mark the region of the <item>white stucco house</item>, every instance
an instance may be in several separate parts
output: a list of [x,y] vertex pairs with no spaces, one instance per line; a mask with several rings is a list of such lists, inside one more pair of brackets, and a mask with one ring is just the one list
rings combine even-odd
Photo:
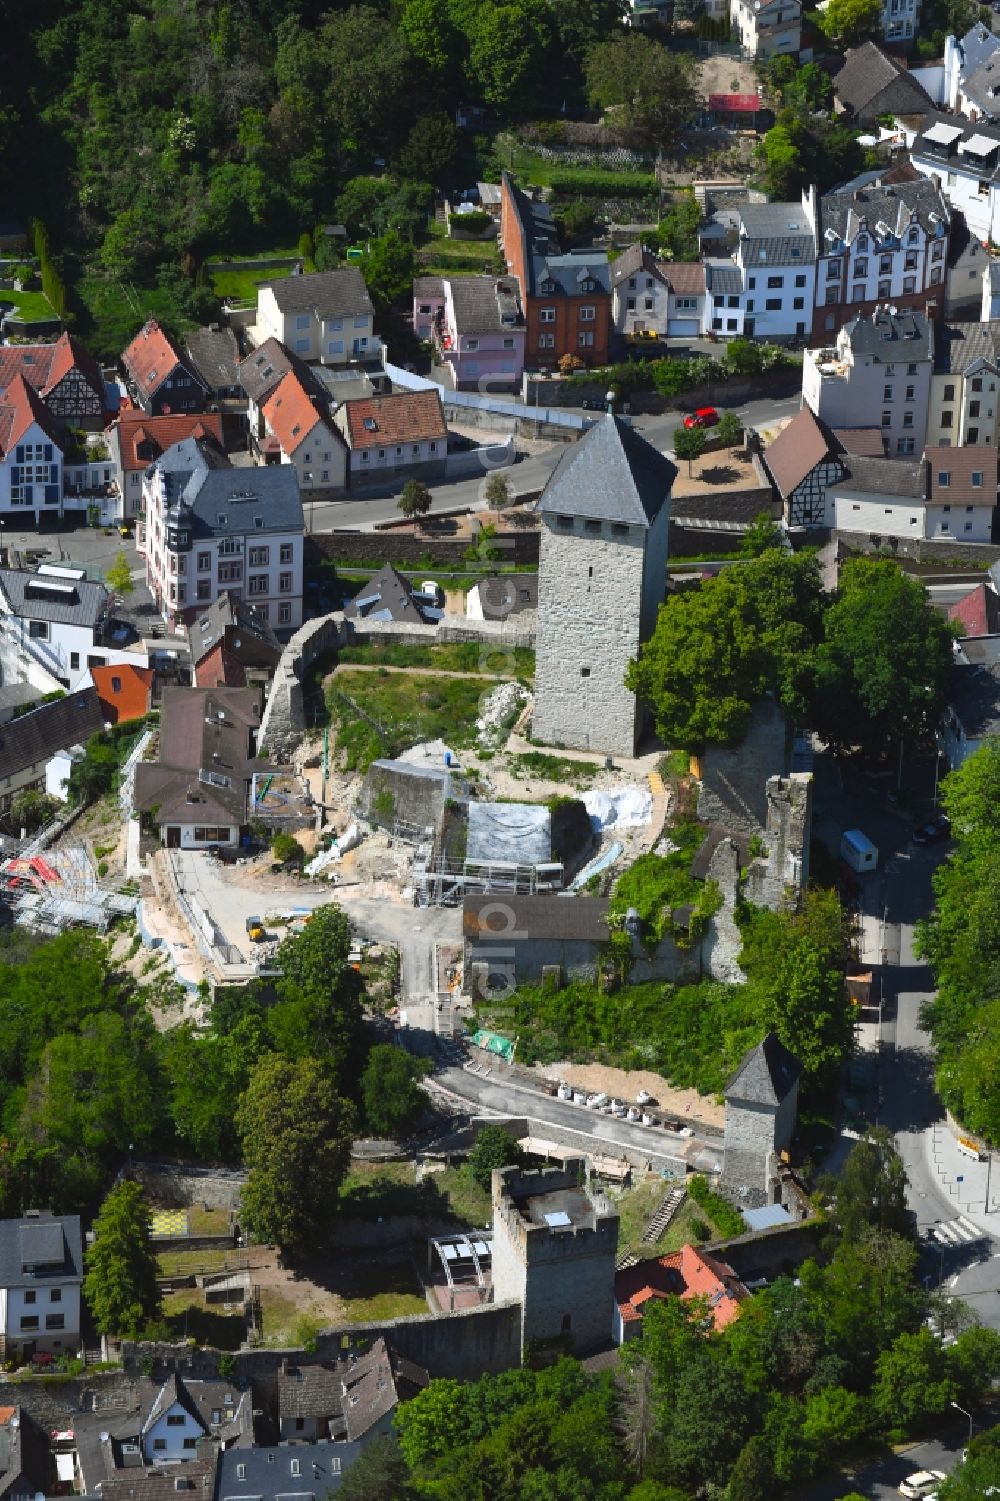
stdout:
[[57,1354],[80,1347],[83,1259],[80,1217],[30,1211],[19,1219],[0,1220],[0,1355],[29,1361],[35,1353]]
[[275,338],[303,361],[337,365],[379,358],[382,343],[374,330],[374,308],[362,275],[356,266],[348,265],[330,271],[305,275],[293,275],[259,288],[256,321],[251,333],[254,343],[259,345],[269,338]]

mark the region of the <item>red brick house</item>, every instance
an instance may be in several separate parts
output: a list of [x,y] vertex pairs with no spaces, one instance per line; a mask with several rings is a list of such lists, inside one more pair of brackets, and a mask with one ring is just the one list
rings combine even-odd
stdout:
[[518,284],[526,325],[525,368],[554,368],[567,353],[576,356],[590,367],[608,363],[609,339],[612,320],[610,274],[606,252],[590,248],[560,253],[550,209],[546,204],[533,202],[516,187],[508,173],[501,174],[501,240],[508,271]]

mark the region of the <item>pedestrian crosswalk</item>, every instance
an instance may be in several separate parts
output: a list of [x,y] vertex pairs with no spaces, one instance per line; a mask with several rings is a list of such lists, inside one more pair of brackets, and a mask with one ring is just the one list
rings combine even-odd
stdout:
[[960,1245],[984,1238],[984,1232],[975,1224],[963,1216],[959,1216],[955,1219],[935,1226],[932,1231],[934,1238],[943,1245]]

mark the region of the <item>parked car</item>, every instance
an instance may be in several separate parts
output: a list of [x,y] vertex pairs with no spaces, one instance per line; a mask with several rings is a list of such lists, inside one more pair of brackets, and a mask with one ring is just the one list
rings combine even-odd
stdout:
[[720,417],[716,409],[709,407],[703,407],[688,415],[684,419],[684,427],[688,429],[713,427],[719,423]]
[[898,1485],[898,1493],[910,1501],[927,1501],[936,1491],[941,1482],[946,1479],[945,1473],[938,1470],[924,1470],[913,1473]]
[[920,846],[946,839],[950,836],[950,821],[947,815],[941,814],[926,823],[914,829],[911,836],[913,843]]

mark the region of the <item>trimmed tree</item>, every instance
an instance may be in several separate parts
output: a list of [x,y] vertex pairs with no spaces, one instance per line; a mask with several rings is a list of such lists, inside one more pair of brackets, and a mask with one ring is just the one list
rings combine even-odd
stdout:
[[129,564],[124,551],[120,551],[108,569],[106,575],[106,582],[112,593],[126,597],[132,592],[133,586]]
[[706,444],[706,436],[703,428],[697,427],[688,428],[682,425],[676,431],[674,435],[674,452],[679,459],[687,459],[690,478],[693,472],[692,466],[694,461],[704,455]]
[[402,515],[409,520],[420,520],[431,510],[432,496],[429,487],[421,480],[410,478],[404,485],[397,502],[397,506]]
[[157,1262],[151,1236],[149,1205],[139,1184],[124,1180],[109,1191],[94,1222],[94,1244],[86,1251],[86,1270],[83,1289],[98,1331],[103,1334],[132,1338],[138,1337],[146,1324],[159,1316],[161,1304],[157,1281]]
[[507,509],[514,501],[514,492],[511,483],[506,474],[501,471],[494,471],[487,480],[484,489],[484,498],[491,509],[498,511]]

